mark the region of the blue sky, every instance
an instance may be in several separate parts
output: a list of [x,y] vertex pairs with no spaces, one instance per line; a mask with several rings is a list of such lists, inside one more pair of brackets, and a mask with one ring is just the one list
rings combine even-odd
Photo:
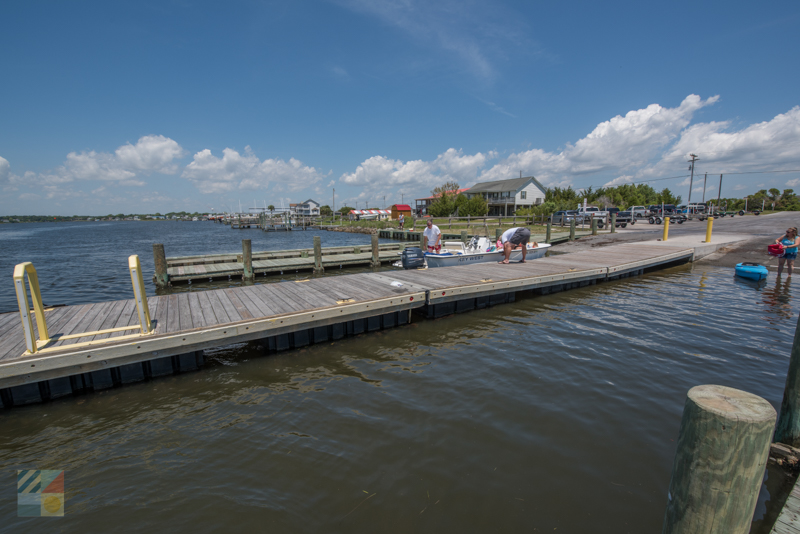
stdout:
[[716,188],[719,173],[726,173],[722,196],[743,196],[762,188],[800,188],[800,172],[773,172],[800,168],[800,4],[727,2],[644,3],[363,0],[216,3],[160,0],[156,2],[3,2],[0,11],[0,214],[92,214],[227,210],[232,207],[295,202],[313,198],[328,205],[335,187],[337,204],[382,206],[427,195],[434,186],[453,178],[462,185],[533,174],[547,185],[582,187],[676,177],[651,183],[688,196],[687,154],[698,153],[697,173],[709,172],[709,189]]

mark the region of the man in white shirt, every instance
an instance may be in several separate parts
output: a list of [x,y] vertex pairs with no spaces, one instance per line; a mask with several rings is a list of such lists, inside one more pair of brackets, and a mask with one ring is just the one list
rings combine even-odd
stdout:
[[427,238],[427,251],[439,253],[441,250],[441,232],[438,226],[432,224],[432,219],[427,219],[427,228],[423,231],[423,235]]
[[[530,230],[523,227],[516,227],[508,230],[502,234],[501,239],[505,256],[504,260],[499,262],[502,264],[508,264],[511,252],[518,247],[522,247],[522,259],[519,263],[525,263],[526,259],[527,245],[530,239]],[[538,246],[538,244],[534,242],[534,246]]]

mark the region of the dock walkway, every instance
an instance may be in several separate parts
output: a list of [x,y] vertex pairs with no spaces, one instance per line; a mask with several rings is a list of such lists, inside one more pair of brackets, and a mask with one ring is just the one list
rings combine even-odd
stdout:
[[770,533],[773,534],[800,534],[800,486],[795,483]]
[[[242,253],[179,257],[166,257],[167,271],[170,282],[180,282],[194,280],[215,279],[233,277],[241,277],[244,271]],[[255,275],[298,271],[313,270],[315,265],[314,250],[310,249],[254,252],[252,256],[252,268]],[[372,255],[370,244],[365,246],[323,247],[321,261],[323,268],[334,268],[357,265],[371,265]],[[399,260],[403,245],[396,243],[384,243],[379,245],[379,262],[390,263]]]
[[520,264],[501,265],[490,263],[421,270],[375,272],[149,297],[148,301],[154,332],[134,337],[118,332],[61,340],[71,334],[124,327],[136,327],[139,323],[134,300],[125,300],[59,307],[44,311],[51,342],[40,352],[27,355],[19,313],[0,314],[0,396],[5,407],[51,399],[85,390],[93,390],[200,367],[204,349],[257,340],[268,350],[282,350],[410,323],[412,310],[431,319],[512,301],[520,290],[545,294],[636,274],[663,264],[693,260],[694,248],[623,244],[584,252],[547,257]]

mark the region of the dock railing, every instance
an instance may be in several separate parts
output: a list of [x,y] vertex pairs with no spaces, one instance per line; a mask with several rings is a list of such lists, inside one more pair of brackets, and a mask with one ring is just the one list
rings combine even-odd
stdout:
[[[153,330],[140,263],[138,255],[131,255],[129,259],[129,267],[140,325],[136,325],[65,335],[56,334],[51,339],[49,335],[45,317],[45,308],[42,301],[37,272],[32,263],[27,262],[16,265],[14,272],[14,282],[27,350],[29,354],[57,349],[59,347],[46,347],[52,341],[60,341],[70,339],[76,339],[139,329],[140,333],[115,338],[118,340],[137,337],[152,333]],[[74,347],[106,342],[105,340],[97,340],[70,345]],[[26,275],[33,305],[31,309],[25,284]],[[38,340],[35,332],[31,312],[35,315]]]

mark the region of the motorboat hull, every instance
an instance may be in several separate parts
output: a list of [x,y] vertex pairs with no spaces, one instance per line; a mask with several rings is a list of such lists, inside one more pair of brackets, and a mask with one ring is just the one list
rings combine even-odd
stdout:
[[[425,258],[428,268],[466,265],[478,263],[496,263],[504,260],[504,252],[501,250],[490,252],[478,252],[462,254],[440,254],[426,253]],[[539,244],[536,248],[528,249],[526,255],[526,261],[540,258],[544,256],[551,245],[547,244]],[[522,250],[518,249],[511,252],[509,262],[521,261],[522,257]]]

